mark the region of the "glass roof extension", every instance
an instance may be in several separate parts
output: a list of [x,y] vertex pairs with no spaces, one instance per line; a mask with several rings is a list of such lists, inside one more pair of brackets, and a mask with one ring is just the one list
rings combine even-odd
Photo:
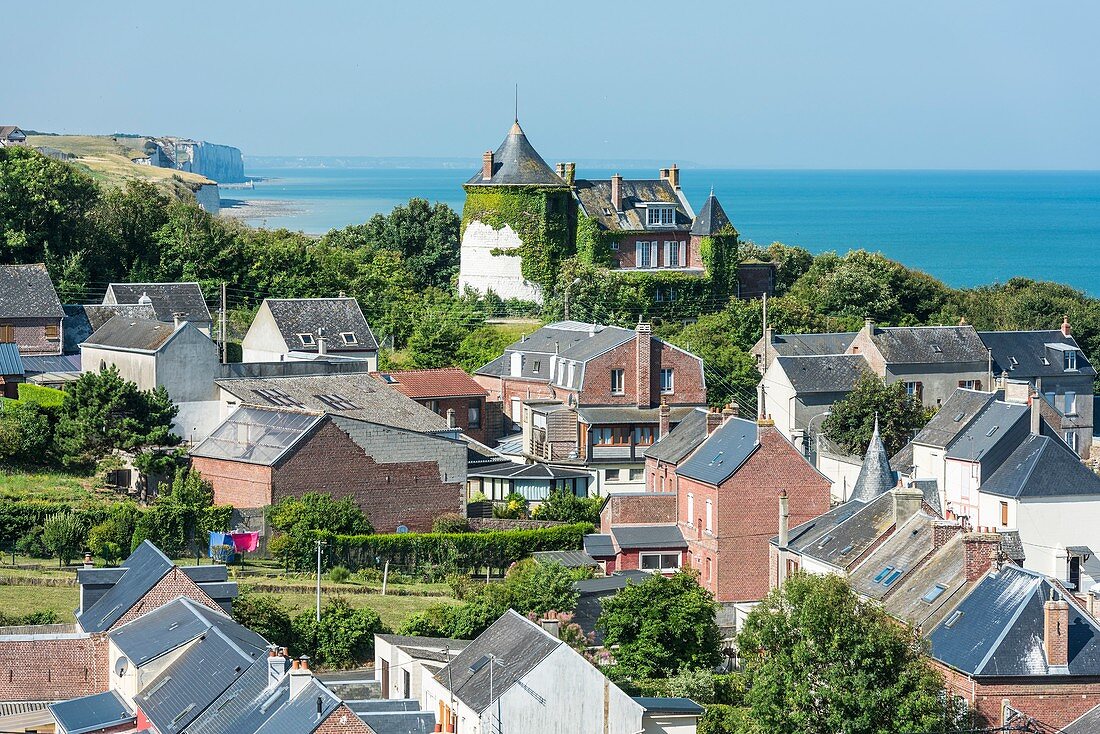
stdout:
[[265,465],[272,465],[300,438],[324,417],[320,415],[250,407],[240,407],[232,414],[203,441],[190,452],[193,456],[236,461]]

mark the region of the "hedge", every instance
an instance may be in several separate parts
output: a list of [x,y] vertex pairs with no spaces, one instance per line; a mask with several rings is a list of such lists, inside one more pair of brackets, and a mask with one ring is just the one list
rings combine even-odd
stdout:
[[103,522],[109,514],[110,505],[105,503],[85,504],[72,504],[64,502],[25,500],[0,500],[0,549],[11,549],[15,542],[37,527],[41,526],[49,515],[60,512],[73,512],[87,528]]

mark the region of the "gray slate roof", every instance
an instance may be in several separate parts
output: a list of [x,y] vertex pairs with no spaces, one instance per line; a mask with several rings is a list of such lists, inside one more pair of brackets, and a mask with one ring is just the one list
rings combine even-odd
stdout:
[[813,356],[780,356],[775,360],[782,368],[797,393],[802,394],[830,393],[851,391],[862,373],[869,370],[868,364],[861,355],[815,355]]
[[773,342],[768,345],[769,359],[778,356],[796,356],[829,355],[843,354],[851,344],[858,332],[840,333],[780,334],[774,335]]
[[1001,549],[1007,557],[1018,565],[1023,566],[1026,558],[1019,530],[998,530],[1001,541]]
[[0,343],[0,375],[9,376],[21,376],[25,374],[23,362],[19,352],[18,345],[14,343]]
[[448,429],[446,419],[377,378],[367,373],[260,378],[231,378],[216,380],[218,386],[235,396],[241,403],[269,407],[289,407],[302,410],[330,413],[420,432],[444,431]]
[[131,608],[162,578],[171,570],[173,564],[158,548],[146,539],[135,550],[121,565],[123,572],[116,582],[95,602],[87,607],[82,614],[77,614],[78,623],[85,632],[101,632],[108,629]]
[[43,264],[24,264],[20,265],[0,265],[0,318],[63,318],[65,314],[48,272]]
[[370,729],[375,734],[427,734],[434,731],[436,713],[423,711],[408,711],[406,712],[357,712],[358,716]]
[[1080,348],[1073,336],[1064,336],[1060,330],[979,332],[982,342],[992,351],[994,374],[999,375],[1006,371],[1010,378],[1019,379],[1065,375],[1061,353],[1047,347],[1046,344],[1064,344],[1078,349],[1077,363],[1078,369],[1075,374],[1095,376],[1096,371]]
[[701,716],[705,711],[704,707],[689,698],[681,697],[632,697],[635,702],[642,706],[646,713],[653,714],[676,714]]
[[114,316],[88,337],[82,345],[97,347],[154,353],[160,350],[176,332],[175,325],[161,321],[121,316]]
[[611,527],[611,533],[617,545],[624,550],[670,549],[674,548],[683,549],[688,547],[678,524],[647,525],[624,525]]
[[849,576],[850,584],[855,591],[865,597],[880,600],[906,580],[907,574],[915,569],[932,551],[932,527],[937,518],[919,511],[899,527],[860,564]]
[[[316,336],[319,328],[324,328],[327,351],[333,353],[348,351],[370,351],[378,349],[377,342],[356,300],[349,297],[336,298],[264,299],[268,307],[286,344],[291,350],[305,352],[317,352],[317,344],[304,344],[298,334],[307,333]],[[354,334],[355,343],[346,345],[341,336],[345,331]]]
[[[611,202],[611,180],[581,180],[575,182],[574,191],[585,213],[596,220],[604,229],[616,231],[639,232],[643,231],[666,232],[686,232],[691,228],[693,219],[692,212],[687,208],[674,187],[665,179],[629,180],[623,179],[621,183],[622,211],[616,211]],[[675,225],[646,226],[646,209],[642,203],[660,203],[674,205]]]
[[[953,608],[967,588],[964,550],[961,531],[952,537],[915,569],[910,569],[895,583],[883,601],[883,609],[893,617],[928,632]],[[925,601],[938,586],[942,590],[930,601]],[[880,564],[871,576],[877,575],[881,569]]]
[[107,691],[102,693],[50,704],[49,709],[66,734],[82,734],[135,721],[135,714],[116,691]]
[[913,444],[911,440],[890,459],[890,468],[895,472],[902,474],[909,474],[914,468],[915,461]]
[[1065,727],[1061,730],[1061,734],[1096,734],[1100,729],[1100,705],[1097,705]]
[[851,492],[850,499],[854,501],[866,503],[893,488],[897,482],[896,476],[891,468],[885,448],[880,436],[876,419],[875,427],[861,466],[859,474]]
[[483,180],[481,169],[465,183],[470,186],[507,185],[547,186],[566,187],[565,181],[558,176],[534,149],[517,120],[511,128],[507,136],[495,152],[491,179]]
[[1026,437],[1030,429],[1030,410],[1028,405],[1007,403],[995,400],[990,402],[948,446],[946,454],[948,458],[973,462],[980,462],[983,466],[983,474],[987,476],[998,468],[1008,456]]
[[872,340],[887,362],[895,364],[936,364],[962,362],[986,362],[988,353],[985,346],[972,326],[924,326],[918,327],[876,327],[872,335]]
[[[640,408],[633,406],[610,406],[606,407],[580,407],[576,409],[579,420],[590,425],[605,424],[652,423],[656,425],[659,421],[659,408]],[[695,406],[671,406],[670,411],[670,423],[676,424],[696,410]]]
[[558,551],[540,551],[532,554],[533,558],[538,562],[551,564],[559,564],[567,568],[593,568],[598,567],[598,563],[589,555],[583,551],[563,550]]
[[[732,229],[732,225],[723,208],[712,190],[693,223],[690,231],[691,235],[706,236],[717,234],[728,228]],[[732,234],[738,234],[734,228]]]
[[152,305],[126,304],[124,305],[64,305],[65,315],[62,326],[65,353],[78,352],[80,344],[86,341],[94,331],[98,329],[114,316],[119,315],[132,319],[158,320]]
[[81,372],[81,362],[79,354],[70,354],[66,355],[20,355],[27,375],[57,372],[55,373],[76,372]]
[[740,467],[756,450],[759,445],[758,427],[755,421],[734,417],[728,419],[703,441],[697,450],[675,470],[678,475],[713,485],[721,484],[736,472]]
[[1001,465],[980,487],[981,493],[1014,498],[1037,498],[1071,496],[1100,496],[1100,477],[1081,463],[1079,457],[1059,440],[1046,436],[1039,436],[1031,434],[1013,451]]
[[118,304],[140,304],[144,302],[143,295],[150,301],[157,320],[173,323],[176,313],[182,314],[185,320],[195,322],[211,322],[212,318],[198,282],[176,282],[174,283],[111,283],[104,297],[103,305]]
[[957,388],[925,426],[913,439],[914,443],[940,448],[946,448],[959,435],[963,432],[973,419],[995,399],[994,394],[961,388]]
[[1044,624],[1043,602],[1054,593],[1069,602],[1069,655],[1068,674],[1075,676],[1100,676],[1100,625],[1081,609],[1074,599],[1053,586],[1050,581],[1040,574],[1013,566],[1005,566],[998,571],[988,573],[949,615],[933,629],[929,636],[932,657],[956,669],[975,676],[1043,676],[1051,673],[1043,646]]
[[[894,522],[893,496],[887,492],[866,503],[850,501],[836,507],[824,514],[790,529],[788,549],[843,569],[850,567],[863,552],[889,531]],[[774,535],[770,542],[774,545],[779,541]]]
[[660,439],[643,452],[645,457],[652,458],[665,462],[676,464],[698,447],[706,437],[706,409],[700,408],[695,408],[685,415],[675,427],[664,437]]
[[[510,364],[511,354],[517,352],[527,356],[523,359],[520,377],[547,381],[551,379],[550,368],[551,356],[556,354],[560,355],[594,337],[607,328],[617,331],[627,331],[618,327],[610,327],[574,321],[559,321],[545,325],[509,345],[502,356],[495,359],[478,369],[475,374],[495,376],[510,376]],[[534,361],[540,362],[540,369],[537,373],[534,369]]]
[[[563,643],[514,611],[509,609],[436,675],[435,679],[446,686],[450,685],[452,695],[478,713],[483,712],[512,685],[508,681],[521,680],[545,658]],[[495,681],[494,690],[490,693],[490,665],[495,668],[492,672]]]
[[601,558],[612,557],[616,554],[611,534],[595,533],[583,536],[583,547],[585,552],[593,557]]

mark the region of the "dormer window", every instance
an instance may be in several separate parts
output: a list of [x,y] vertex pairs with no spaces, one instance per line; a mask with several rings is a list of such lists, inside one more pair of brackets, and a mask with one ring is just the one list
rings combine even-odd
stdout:
[[358,344],[356,335],[352,332],[341,332],[340,336],[345,346],[346,345],[354,345]]
[[299,333],[297,335],[301,342],[303,346],[312,346],[316,344],[315,339],[313,334],[309,333]]
[[1063,352],[1063,367],[1064,371],[1077,370],[1077,350],[1068,350]]
[[675,224],[675,209],[673,206],[653,205],[647,205],[647,226],[670,226]]

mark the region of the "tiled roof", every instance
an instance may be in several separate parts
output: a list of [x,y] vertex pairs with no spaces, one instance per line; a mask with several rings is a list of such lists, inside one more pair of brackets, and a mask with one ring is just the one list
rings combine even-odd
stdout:
[[871,339],[888,364],[935,364],[963,362],[986,362],[988,357],[987,349],[972,326],[930,326],[926,327],[875,327]]
[[616,554],[611,534],[593,533],[584,536],[583,541],[583,545],[585,552],[594,557],[599,558],[614,557]]
[[0,317],[9,318],[64,318],[64,311],[49,274],[44,264],[24,264],[20,265],[0,265]]
[[[994,374],[999,375],[1006,371],[1010,378],[1027,380],[1037,377],[1060,376],[1070,374],[1096,376],[1096,371],[1080,348],[1073,336],[1064,336],[1060,330],[979,332],[980,339],[992,352]],[[1050,344],[1067,345],[1078,349],[1076,373],[1067,373],[1063,368],[1062,353],[1049,347]]]
[[[640,408],[633,406],[607,406],[605,407],[580,407],[576,409],[580,421],[592,425],[605,424],[644,423],[659,423],[659,408]],[[671,406],[670,411],[670,422],[674,424],[679,422],[696,410],[695,406]]]
[[1065,727],[1061,729],[1061,734],[1095,734],[1100,731],[1100,704],[1090,709],[1085,713]]
[[995,394],[961,388],[957,388],[918,434],[913,438],[914,443],[945,449],[957,436],[961,434],[975,417],[990,403],[995,399]]
[[484,396],[489,393],[461,368],[447,368],[377,373],[380,378],[405,395],[415,399],[475,396]]
[[517,121],[515,121],[507,136],[495,152],[491,179],[485,181],[480,170],[468,180],[466,185],[476,186],[495,185],[525,185],[567,187],[565,181],[556,174],[535,150]]
[[1031,434],[1015,449],[992,475],[981,484],[980,493],[1015,498],[1090,496],[1100,496],[1100,476],[1083,465],[1077,455],[1058,439]]
[[[378,350],[377,342],[356,300],[348,297],[332,298],[265,299],[264,303],[268,307],[285,343],[292,351],[317,352],[316,336],[319,329],[324,329],[327,351],[334,353],[345,351],[367,351]],[[315,337],[312,344],[303,343],[299,334],[310,334]],[[343,334],[350,334],[349,341],[345,341]]]
[[[611,200],[611,180],[582,180],[575,181],[574,191],[585,213],[596,220],[604,228],[609,230],[634,232],[651,231],[655,236],[660,232],[685,232],[692,227],[693,214],[667,179],[621,180],[622,211],[616,211]],[[675,225],[646,226],[646,203],[673,204]]]
[[148,663],[217,627],[228,637],[234,640],[243,648],[263,652],[267,642],[258,634],[220,613],[183,596],[113,630],[109,634],[112,641],[135,667],[141,667]]
[[690,231],[692,235],[703,236],[708,236],[721,233],[728,228],[732,230],[732,234],[737,234],[719,201],[712,191],[694,221]]
[[[511,376],[511,362],[513,353],[522,354],[520,377],[548,382],[550,378],[551,357],[565,353],[571,348],[594,337],[605,329],[627,331],[618,328],[574,321],[561,321],[547,324],[509,345],[502,356],[477,369],[476,374],[495,376]],[[535,371],[535,362],[539,362],[540,369]]]
[[733,475],[759,446],[758,427],[755,421],[732,417],[714,430],[690,456],[677,467],[676,474],[717,486]]
[[108,320],[104,325],[89,336],[83,345],[88,346],[131,351],[157,352],[168,342],[177,331],[174,325],[162,321],[115,316]]
[[157,320],[173,322],[176,314],[181,314],[185,320],[199,323],[212,321],[210,312],[197,282],[177,282],[173,283],[111,283],[104,297],[103,305],[118,304],[147,304],[152,306]]
[[802,394],[841,392],[851,392],[862,373],[870,370],[867,363],[861,355],[814,355],[810,356],[780,356],[774,361],[780,366],[797,393]]
[[[777,334],[775,334],[771,343],[767,345],[769,359],[778,356],[803,356],[844,354],[856,336],[857,332],[842,333]],[[763,340],[761,339],[753,349],[754,353],[762,352]]]

